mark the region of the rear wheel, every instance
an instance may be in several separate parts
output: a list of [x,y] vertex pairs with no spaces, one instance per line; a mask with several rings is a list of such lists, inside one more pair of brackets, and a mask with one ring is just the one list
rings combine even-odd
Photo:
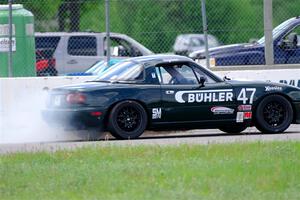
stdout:
[[293,117],[293,110],[291,105],[289,101],[285,98],[279,95],[271,95],[266,97],[259,103],[255,115],[255,124],[257,129],[264,133],[280,133],[285,131],[290,125],[292,121]]
[[109,130],[113,136],[119,139],[132,139],[137,138],[143,133],[146,128],[147,124],[147,116],[146,112],[142,106],[138,103],[134,101],[124,101],[119,103],[114,107],[113,108],[110,113],[108,127]]
[[240,133],[246,129],[247,127],[246,125],[242,124],[233,124],[235,125],[227,126],[223,126],[218,129],[222,131],[223,131],[223,132],[235,134],[236,133]]

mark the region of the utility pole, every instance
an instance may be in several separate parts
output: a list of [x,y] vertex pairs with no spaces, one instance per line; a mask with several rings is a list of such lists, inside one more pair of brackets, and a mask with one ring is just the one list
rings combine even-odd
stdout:
[[208,45],[208,27],[207,23],[206,8],[206,4],[205,0],[201,0],[201,4],[202,16],[203,29],[205,44],[205,50],[206,64],[207,68],[210,68],[209,58]]
[[265,61],[266,65],[273,65],[274,63],[274,54],[273,45],[274,47],[273,41],[273,37],[272,33],[273,29],[272,22],[272,0],[264,0],[264,26],[265,44]]
[[105,8],[106,12],[105,13],[106,17],[105,15],[106,23],[106,59],[108,65],[110,60],[111,55],[110,48],[110,2],[109,0],[105,0]]
[[13,49],[12,43],[13,37],[13,30],[12,13],[12,1],[14,0],[8,0],[9,8],[8,27],[9,25],[9,44],[8,61],[8,77],[12,77],[13,75],[12,71],[13,61],[12,55]]

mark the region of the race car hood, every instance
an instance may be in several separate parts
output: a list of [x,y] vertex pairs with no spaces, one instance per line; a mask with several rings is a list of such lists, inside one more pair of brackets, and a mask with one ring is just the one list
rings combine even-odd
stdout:
[[256,80],[230,80],[226,81],[226,82],[233,86],[248,85],[267,86],[272,86],[285,87],[289,87],[289,86],[284,84],[271,82]]
[[[209,50],[209,56],[212,57],[217,57],[218,55],[222,55],[230,53],[231,54],[235,53],[236,52],[248,51],[250,50],[252,51],[258,48],[261,48],[261,45],[257,44],[245,43],[241,43],[243,44],[237,44],[227,45],[211,48]],[[189,54],[189,57],[193,59],[203,59],[206,57],[205,54],[205,50],[198,50],[200,51],[191,52],[193,53]]]

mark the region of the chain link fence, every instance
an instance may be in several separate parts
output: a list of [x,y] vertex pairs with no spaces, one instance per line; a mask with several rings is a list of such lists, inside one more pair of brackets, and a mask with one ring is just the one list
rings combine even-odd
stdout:
[[[154,53],[160,53],[177,54],[189,56],[203,64],[205,57],[204,50],[205,45],[203,31],[201,7],[201,0],[110,0],[110,13],[109,17],[110,25],[110,52],[114,61],[128,57],[147,55]],[[97,62],[106,59],[107,54],[106,41],[106,27],[105,0],[14,0],[13,4],[21,4],[34,15],[36,58],[36,65],[37,75],[57,75],[83,72]],[[206,9],[208,32],[208,47],[212,48],[209,53],[211,65],[257,65],[265,63],[264,54],[264,12],[262,0],[206,0]],[[282,35],[274,43],[274,64],[295,63],[300,63],[300,49],[297,41],[299,32],[297,28],[300,20],[295,19],[277,29]],[[273,0],[273,28],[287,20],[300,14],[300,4],[295,0],[284,1],[280,0]],[[237,44],[243,45],[234,45],[217,51],[218,46]],[[7,0],[0,0],[0,4],[7,5]],[[7,67],[1,63],[1,67]]]

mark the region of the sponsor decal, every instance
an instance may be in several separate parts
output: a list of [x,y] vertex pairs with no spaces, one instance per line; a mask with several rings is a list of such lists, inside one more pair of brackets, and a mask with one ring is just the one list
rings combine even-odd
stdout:
[[161,119],[161,108],[153,108],[152,111],[152,119]]
[[252,119],[252,112],[244,112],[244,119]]
[[224,89],[222,90],[204,90],[184,91],[178,91],[175,95],[175,100],[179,103],[191,103],[198,102],[196,103],[207,102],[218,102],[233,101],[233,90],[231,89]]
[[252,109],[252,105],[239,105],[238,107],[238,111],[251,111]]
[[247,104],[247,102],[250,104],[254,103],[253,102],[254,97],[256,90],[256,88],[242,88],[237,98],[238,101],[242,101],[244,103],[242,104]]
[[236,121],[238,123],[242,123],[244,120],[244,113],[242,112],[237,112]]
[[[183,91],[179,91],[175,94],[175,98],[177,102],[182,103],[191,103],[198,102],[196,103],[209,102],[228,102],[233,101],[234,94],[232,89],[222,89],[218,90],[205,90]],[[237,97],[237,100],[243,102],[243,104],[252,104],[256,90],[256,88],[242,88]]]
[[212,111],[215,115],[220,114],[232,114],[234,113],[234,109],[233,109],[226,107],[216,106],[211,108],[211,113]]
[[152,78],[155,79],[156,78],[156,74],[155,73],[151,73]]
[[265,91],[281,91],[282,89],[282,87],[276,86],[265,86]]
[[[7,37],[3,38],[0,38],[0,52],[9,52],[9,46],[10,42],[9,38],[5,38]],[[12,49],[12,51],[16,51],[16,39],[14,36],[11,41]]]

